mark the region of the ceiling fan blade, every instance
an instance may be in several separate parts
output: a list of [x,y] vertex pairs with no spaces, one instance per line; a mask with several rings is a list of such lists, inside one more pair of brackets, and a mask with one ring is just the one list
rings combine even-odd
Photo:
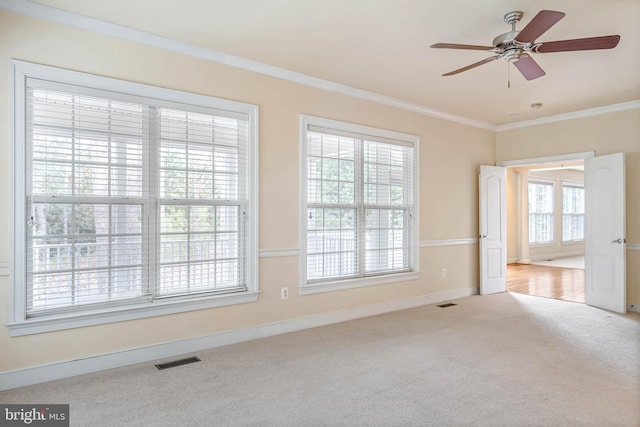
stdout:
[[555,41],[542,43],[535,51],[541,53],[561,52],[586,50],[609,49],[616,47],[620,39],[620,35],[610,35],[608,36],[592,37],[588,38],[564,40],[560,41]]
[[500,55],[495,55],[497,56],[490,57],[472,64],[462,68],[443,74],[443,76],[449,76],[457,74],[468,70],[479,66],[497,59],[500,58]]
[[516,37],[516,40],[523,43],[532,43],[540,36],[548,30],[566,15],[561,12],[546,10],[542,10],[522,29]]
[[535,62],[531,56],[524,54],[519,60],[514,62],[515,66],[525,78],[527,80],[532,80],[544,76],[545,74],[544,70]]
[[494,48],[491,46],[484,46],[472,45],[460,44],[442,43],[438,43],[430,46],[432,48],[442,48],[453,49],[476,50],[489,51]]

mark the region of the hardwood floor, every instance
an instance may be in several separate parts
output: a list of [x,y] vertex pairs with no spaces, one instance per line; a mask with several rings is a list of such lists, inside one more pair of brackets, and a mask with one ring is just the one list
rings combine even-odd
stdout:
[[545,297],[581,303],[585,302],[584,269],[577,269],[521,264],[507,264],[507,291]]

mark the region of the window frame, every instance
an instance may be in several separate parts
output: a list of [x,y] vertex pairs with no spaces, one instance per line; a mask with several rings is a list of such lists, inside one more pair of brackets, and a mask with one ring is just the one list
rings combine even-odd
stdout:
[[[306,295],[383,284],[409,281],[419,278],[419,176],[419,140],[418,136],[377,128],[307,115],[300,115],[300,224],[300,280],[299,291],[301,295]],[[411,217],[408,233],[411,243],[408,251],[410,269],[400,272],[389,272],[359,277],[335,278],[320,281],[307,279],[307,213],[308,208],[307,199],[307,157],[308,131],[310,126],[329,129],[338,133],[357,134],[381,140],[391,140],[413,147],[413,162],[412,179],[413,183]],[[364,202],[361,209],[366,209],[368,205]],[[361,239],[360,235],[355,239]]]
[[[581,244],[585,242],[584,235],[584,221],[585,211],[581,214],[571,213],[565,214],[564,209],[564,189],[565,187],[581,189],[584,192],[584,183],[564,180],[561,182],[562,194],[562,230],[561,243],[566,245],[577,244]],[[565,215],[577,215],[582,215],[583,219],[583,236],[581,239],[565,240],[564,237],[565,225],[564,221]],[[583,197],[584,199],[584,193]]]
[[[528,237],[528,244],[532,247],[554,246],[556,242],[556,227],[555,223],[556,217],[556,185],[554,181],[536,177],[535,179],[529,178],[527,185],[528,186],[532,184],[545,185],[550,186],[552,190],[551,193],[551,198],[552,208],[550,213],[543,213],[551,216],[550,225],[551,223],[551,240],[547,241],[535,242],[530,242],[530,234]],[[530,228],[531,218],[531,212],[527,211],[527,218]]]
[[[258,301],[258,160],[258,106],[249,104],[89,74],[15,60],[11,60],[11,81],[10,138],[12,142],[10,150],[12,217],[10,244],[12,248],[8,329],[11,336],[17,336],[149,317]],[[170,107],[176,104],[182,104],[209,112],[217,110],[243,115],[248,121],[246,193],[246,228],[247,290],[242,292],[202,295],[186,295],[181,297],[152,299],[148,302],[134,302],[104,307],[89,307],[84,310],[70,311],[27,318],[27,282],[26,278],[27,222],[27,173],[29,169],[27,153],[28,145],[26,128],[27,82],[30,78],[118,93],[126,97],[152,99],[160,104],[164,103]]]

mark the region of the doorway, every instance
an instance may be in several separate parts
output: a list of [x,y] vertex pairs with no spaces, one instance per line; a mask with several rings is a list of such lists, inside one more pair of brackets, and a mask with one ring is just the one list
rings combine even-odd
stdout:
[[584,215],[585,211],[584,194],[584,159],[554,163],[534,164],[523,166],[514,166],[507,169],[507,254],[507,291],[580,303],[585,303],[584,256]]
[[[626,260],[625,153],[617,153],[595,156],[593,152],[587,152],[549,157],[498,162],[497,166],[479,165],[479,253],[480,268],[479,293],[483,295],[507,291],[507,259],[508,240],[514,237],[507,232],[507,168],[584,160],[584,206],[585,304],[620,313],[626,313]],[[518,256],[530,264],[529,241],[521,236],[529,236],[528,218],[526,232],[523,221],[519,222],[520,237],[516,244],[520,251]],[[512,210],[529,212],[528,198],[518,197],[519,203]],[[528,183],[528,179],[520,180],[519,191],[529,192],[523,183]],[[535,210],[534,214],[544,213]]]

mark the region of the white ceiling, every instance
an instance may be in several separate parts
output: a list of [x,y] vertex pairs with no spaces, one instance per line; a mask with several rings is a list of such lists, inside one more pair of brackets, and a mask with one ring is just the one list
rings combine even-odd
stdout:
[[[640,99],[640,0],[565,0],[561,1],[491,0],[181,0],[37,0],[38,3],[144,31],[201,47],[242,57],[460,116],[494,125],[500,125],[632,101]],[[451,77],[440,77],[444,73],[457,69],[492,55],[481,51],[430,49],[430,45],[439,42],[490,45],[494,37],[511,29],[503,20],[503,14],[515,10],[523,10],[524,16],[517,28],[521,29],[542,9],[557,10],[567,13],[562,20],[537,40],[541,42],[615,34],[622,36],[616,49],[561,53],[534,54],[535,59],[548,75],[528,82],[511,66],[511,88],[507,87],[508,65],[503,59]],[[529,108],[532,103],[544,103],[541,109]]]

